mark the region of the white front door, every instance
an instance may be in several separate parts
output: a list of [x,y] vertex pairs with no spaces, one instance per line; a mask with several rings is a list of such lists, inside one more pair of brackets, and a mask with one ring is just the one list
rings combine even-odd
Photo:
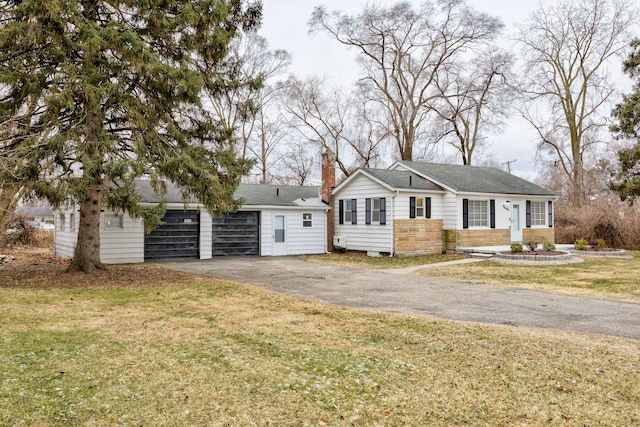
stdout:
[[510,220],[511,224],[511,242],[522,242],[523,238],[521,223],[521,202],[512,202],[511,211],[511,216]]
[[275,256],[287,255],[286,230],[286,216],[283,214],[275,214],[274,217],[273,249],[271,253]]

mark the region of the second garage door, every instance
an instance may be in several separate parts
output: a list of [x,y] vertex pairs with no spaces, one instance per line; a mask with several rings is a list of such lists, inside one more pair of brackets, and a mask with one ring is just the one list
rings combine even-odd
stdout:
[[144,260],[193,259],[199,259],[199,215],[197,211],[168,210],[162,220],[164,224],[155,229],[144,238]]
[[214,216],[213,221],[213,256],[260,256],[260,213],[251,211],[249,212],[237,212]]

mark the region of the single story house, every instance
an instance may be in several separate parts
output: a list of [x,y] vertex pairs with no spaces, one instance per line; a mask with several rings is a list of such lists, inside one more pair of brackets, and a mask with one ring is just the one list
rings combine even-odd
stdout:
[[42,206],[26,206],[22,205],[24,206],[19,206],[16,210],[16,214],[24,215],[28,218],[32,225],[39,228],[48,229],[53,226],[54,222],[54,214],[52,210],[48,205]]
[[[163,199],[167,202],[167,212],[163,219],[164,224],[145,235],[143,222],[126,214],[105,210],[101,213],[100,238],[102,263],[129,263],[168,259],[207,259],[216,256],[236,256],[253,255],[270,256],[326,253],[327,249],[327,218],[328,204],[322,201],[320,187],[248,184],[240,184],[233,197],[245,200],[238,212],[212,216],[201,204],[194,200],[184,201],[180,190],[174,186],[168,185],[168,193],[162,196],[156,195],[148,181],[141,180],[136,183],[137,192],[142,196],[143,205],[154,206]],[[54,249],[55,255],[68,258],[73,257],[78,234],[79,214],[77,205],[56,211]]]
[[443,252],[462,247],[508,245],[513,242],[554,242],[553,208],[556,195],[546,189],[496,168],[399,161],[387,169],[359,169],[338,185],[333,192],[334,214],[334,245],[344,249],[396,255],[412,255]]

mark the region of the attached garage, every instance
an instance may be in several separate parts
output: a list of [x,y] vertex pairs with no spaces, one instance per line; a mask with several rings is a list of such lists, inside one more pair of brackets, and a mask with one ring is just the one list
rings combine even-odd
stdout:
[[144,236],[144,261],[159,260],[192,259],[199,259],[199,240],[200,230],[199,213],[195,210],[168,210],[162,220],[164,224],[154,230],[149,234]]
[[214,257],[225,256],[260,256],[260,211],[240,211],[221,215],[214,215],[213,219],[212,240],[212,253]]
[[[166,193],[157,195],[150,181],[142,180],[136,182],[136,188],[141,197],[143,207],[152,208],[163,202],[167,209],[162,225],[146,236],[143,220],[124,213],[107,210],[101,214],[101,260],[106,263],[127,263],[166,260],[193,260],[227,256],[272,256],[318,254],[326,252],[327,235],[326,222],[328,205],[321,200],[319,187],[307,186],[303,187],[280,185],[240,184],[234,196],[243,203],[238,211],[222,215],[211,214],[206,207],[193,198],[184,199],[184,192],[177,186],[167,183]],[[57,213],[55,240],[55,255],[72,258],[77,240],[79,209],[75,206]]]

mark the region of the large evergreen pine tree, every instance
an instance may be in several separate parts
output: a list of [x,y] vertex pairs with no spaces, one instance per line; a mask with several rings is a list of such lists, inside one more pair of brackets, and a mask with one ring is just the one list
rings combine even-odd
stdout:
[[636,139],[635,146],[619,151],[619,159],[620,167],[615,180],[611,182],[610,187],[620,195],[621,199],[632,202],[640,196],[640,39],[636,39],[630,44],[633,49],[628,58],[624,63],[623,71],[636,80],[633,87],[634,92],[624,97],[623,102],[616,107],[613,114],[618,120],[618,124],[613,128],[614,132],[624,136]]
[[100,210],[104,206],[144,218],[149,228],[159,224],[164,208],[142,209],[133,186],[134,179],[148,174],[161,192],[163,179],[170,179],[201,200],[209,210],[229,210],[238,206],[232,195],[241,177],[251,166],[235,157],[231,133],[222,127],[201,102],[206,96],[215,96],[234,84],[234,67],[225,63],[227,45],[238,33],[260,25],[261,3],[245,4],[245,0],[8,0],[0,3],[0,182],[24,185],[34,195],[45,198],[55,206],[72,201],[80,206],[80,221],[77,248],[70,269],[90,272],[100,267],[99,226]]

